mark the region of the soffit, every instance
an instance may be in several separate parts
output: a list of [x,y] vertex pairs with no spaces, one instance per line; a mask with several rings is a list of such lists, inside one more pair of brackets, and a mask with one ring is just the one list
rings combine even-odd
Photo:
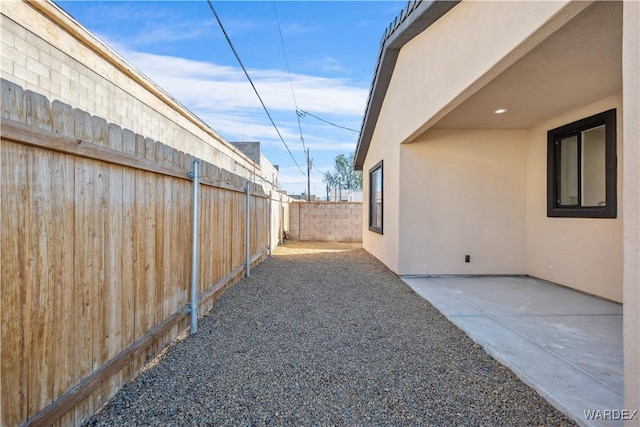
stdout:
[[[528,129],[536,124],[565,112],[584,106],[610,95],[622,92],[622,2],[595,2],[492,81],[435,124],[432,128],[481,129]],[[507,112],[503,114],[492,113],[499,108],[507,108]]]

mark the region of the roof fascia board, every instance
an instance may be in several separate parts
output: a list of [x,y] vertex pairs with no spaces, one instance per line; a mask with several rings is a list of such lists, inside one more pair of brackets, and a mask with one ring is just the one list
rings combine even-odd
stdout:
[[367,104],[355,155],[354,170],[362,170],[364,162],[371,140],[375,126],[380,114],[383,101],[386,95],[399,53],[403,46],[434,23],[462,0],[433,0],[431,1],[409,1],[407,8],[407,12],[403,11],[387,30],[382,40],[379,57]]

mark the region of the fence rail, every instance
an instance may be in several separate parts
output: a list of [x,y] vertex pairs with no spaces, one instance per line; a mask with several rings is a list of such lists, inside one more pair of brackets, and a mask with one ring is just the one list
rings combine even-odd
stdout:
[[[3,80],[0,139],[0,317],[2,324],[0,343],[0,421],[2,425],[78,425],[112,396],[170,341],[187,328],[191,272],[193,184],[189,177],[194,157],[56,101],[51,104],[46,98]],[[199,203],[198,311],[203,314],[226,288],[241,278],[245,271],[246,235],[248,231],[250,261],[256,263],[266,256],[273,232],[270,226],[274,212],[270,198],[261,187],[250,183],[250,204],[246,203],[246,180],[201,161]],[[283,218],[275,218],[274,223],[283,224]]]

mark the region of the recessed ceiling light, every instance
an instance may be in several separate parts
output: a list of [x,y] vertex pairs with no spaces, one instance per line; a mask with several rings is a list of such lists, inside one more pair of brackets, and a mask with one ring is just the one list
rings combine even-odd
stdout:
[[503,108],[499,108],[494,111],[495,114],[502,114],[508,111],[506,110],[508,109]]

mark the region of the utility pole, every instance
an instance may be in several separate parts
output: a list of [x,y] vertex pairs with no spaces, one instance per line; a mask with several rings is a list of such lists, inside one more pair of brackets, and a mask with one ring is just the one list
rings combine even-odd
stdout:
[[306,152],[307,162],[307,201],[310,201],[310,171],[312,167],[312,161],[310,157],[310,153],[308,148]]

